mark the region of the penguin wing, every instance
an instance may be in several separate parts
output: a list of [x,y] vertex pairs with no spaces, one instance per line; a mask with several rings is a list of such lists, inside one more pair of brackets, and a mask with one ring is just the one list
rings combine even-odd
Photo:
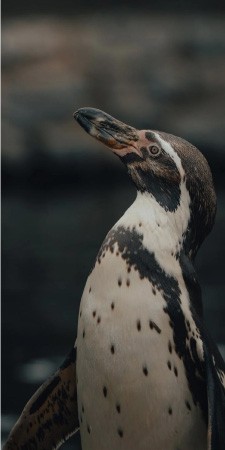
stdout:
[[203,310],[201,290],[199,283],[198,284],[196,273],[192,264],[185,254],[181,253],[180,258],[180,262],[182,269],[184,279],[189,295],[191,307],[193,313],[192,316],[201,335],[203,347],[203,353],[204,361],[200,361],[200,358],[195,351],[196,364],[206,383],[208,400],[208,450],[225,450],[225,364],[221,355],[217,347],[205,326],[203,316]]
[[208,403],[208,450],[225,450],[225,364],[221,355],[216,345],[206,329],[202,325],[202,336],[204,356],[204,362],[205,378],[207,387]]
[[13,428],[2,450],[23,450],[36,449],[40,450],[49,449],[56,449],[69,437],[79,429],[77,402],[76,379],[76,350],[73,348],[63,364],[36,392],[27,403],[19,419]]

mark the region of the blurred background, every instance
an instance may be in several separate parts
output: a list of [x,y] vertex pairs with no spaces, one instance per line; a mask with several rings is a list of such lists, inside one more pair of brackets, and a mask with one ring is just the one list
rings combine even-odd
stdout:
[[[166,131],[187,138],[202,151],[210,163],[218,197],[218,209],[215,227],[199,253],[195,266],[202,286],[206,323],[224,356],[225,352],[225,304],[224,300],[225,238],[225,181],[225,126],[225,3],[218,1],[171,1],[159,0],[155,3],[140,0],[129,2],[129,8],[117,1],[47,1],[41,6],[40,2],[5,0],[2,6],[2,285],[2,436],[3,442],[28,399],[38,387],[62,362],[75,341],[79,303],[86,278],[104,236],[135,198],[135,190],[118,159],[90,137],[74,122],[73,112],[81,106],[96,107],[135,127]],[[62,446],[66,450],[80,449],[79,434]]]

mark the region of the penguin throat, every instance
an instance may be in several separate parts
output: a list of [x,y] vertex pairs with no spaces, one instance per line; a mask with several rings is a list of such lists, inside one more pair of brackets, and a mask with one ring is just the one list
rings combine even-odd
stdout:
[[143,235],[143,246],[151,252],[163,259],[165,255],[175,257],[183,250],[183,244],[187,231],[190,218],[190,199],[189,194],[185,186],[181,184],[181,199],[179,205],[175,211],[166,211],[157,201],[152,194],[138,191],[136,199],[129,209],[125,213],[114,227],[122,226],[126,229],[135,231]]

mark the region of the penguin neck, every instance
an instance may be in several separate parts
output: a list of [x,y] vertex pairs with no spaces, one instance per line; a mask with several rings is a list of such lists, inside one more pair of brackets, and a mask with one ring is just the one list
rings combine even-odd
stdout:
[[175,260],[175,257],[183,251],[183,244],[184,238],[188,225],[190,217],[189,200],[189,196],[186,195],[181,198],[180,204],[175,212],[171,212],[164,209],[155,199],[150,193],[142,193],[138,191],[137,196],[134,202],[117,223],[114,227],[122,226],[126,229],[132,230],[143,236],[143,246],[149,251],[155,254],[156,258],[162,260],[165,258],[171,263],[171,259]]
[[[120,235],[121,248],[126,247],[129,251],[129,244],[134,252],[136,261],[139,258],[138,253],[140,249],[140,243],[154,258],[157,264],[166,275],[174,278],[179,282],[179,286],[187,291],[192,308],[201,316],[203,315],[202,301],[201,296],[201,290],[191,258],[185,251],[185,241],[190,220],[190,199],[189,195],[185,195],[181,196],[180,204],[175,212],[167,211],[158,204],[154,197],[147,193],[138,193],[134,202],[112,229],[112,233],[110,238],[110,233],[106,240],[107,246],[112,238],[111,246],[117,239],[115,231],[118,231]],[[155,270],[154,266],[148,265],[152,258],[143,260],[143,251],[140,252],[141,263],[150,271]],[[128,232],[128,242],[125,237],[126,229]],[[135,241],[138,245],[135,249]],[[127,254],[129,259],[130,250]]]

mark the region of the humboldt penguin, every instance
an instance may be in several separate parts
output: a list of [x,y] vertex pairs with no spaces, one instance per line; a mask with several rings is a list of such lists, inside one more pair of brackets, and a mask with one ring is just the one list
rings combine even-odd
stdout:
[[213,227],[216,210],[216,197],[211,173],[206,159],[194,146],[182,139],[167,133],[149,130],[138,130],[119,121],[99,110],[91,108],[81,108],[73,115],[78,123],[92,136],[107,146],[121,159],[137,189],[136,200],[108,233],[101,247],[86,283],[80,305],[77,340],[74,347],[63,365],[34,395],[28,403],[4,446],[4,450],[55,449],[79,428],[83,450],[225,450],[225,365],[219,352],[204,324],[201,290],[194,267],[195,257],[202,243]]

